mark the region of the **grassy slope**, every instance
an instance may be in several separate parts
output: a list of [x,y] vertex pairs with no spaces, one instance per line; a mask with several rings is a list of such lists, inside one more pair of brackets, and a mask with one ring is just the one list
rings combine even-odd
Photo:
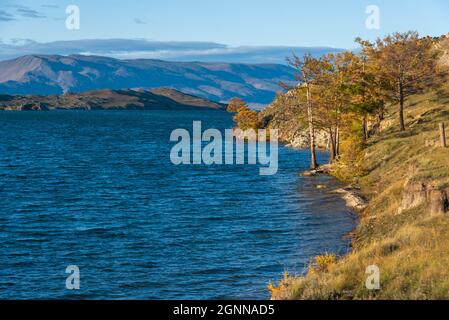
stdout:
[[[370,200],[368,208],[360,214],[360,222],[354,234],[353,249],[352,253],[330,266],[329,270],[312,273],[305,277],[289,277],[281,282],[281,286],[272,292],[274,299],[430,299],[449,298],[449,213],[431,213],[431,206],[428,201],[402,211],[400,210],[404,197],[410,196],[411,191],[409,186],[417,182],[430,186],[435,190],[449,190],[449,148],[426,146],[425,140],[439,141],[438,123],[444,121],[449,126],[449,79],[441,90],[411,97],[407,102],[406,114],[409,131],[399,134],[396,106],[390,108],[382,133],[371,140],[365,152],[364,166],[368,173],[357,181]],[[377,265],[380,269],[381,289],[377,291],[370,291],[365,288],[366,268],[370,265]]]
[[17,95],[13,96],[5,95],[0,95],[0,110],[4,109],[11,110],[21,110],[28,105],[37,110],[44,108],[53,109],[57,108],[74,109],[156,109],[160,108],[165,109],[194,109],[198,108],[211,109],[225,109],[225,105],[202,98],[183,93],[174,89],[164,88],[149,90],[134,90],[130,89],[116,90],[109,89],[97,90],[59,95],[51,95],[43,96],[31,95],[23,96]]

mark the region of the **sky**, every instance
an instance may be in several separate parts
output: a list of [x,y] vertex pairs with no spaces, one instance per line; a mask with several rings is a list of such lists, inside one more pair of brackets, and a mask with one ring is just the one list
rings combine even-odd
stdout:
[[[395,31],[418,30],[420,34],[436,36],[449,33],[449,0],[344,0],[340,1],[330,0],[188,0],[75,0],[69,1],[43,0],[0,0],[0,42],[10,44],[20,44],[26,41],[49,42],[61,40],[98,39],[142,39],[158,41],[204,41],[225,44],[229,46],[327,46],[339,48],[354,48],[354,38],[358,36],[370,40]],[[66,9],[67,5],[77,5],[80,10],[80,30],[69,30],[66,26]],[[378,29],[368,29],[365,22],[369,16],[365,11],[370,4],[379,7],[380,24]]]

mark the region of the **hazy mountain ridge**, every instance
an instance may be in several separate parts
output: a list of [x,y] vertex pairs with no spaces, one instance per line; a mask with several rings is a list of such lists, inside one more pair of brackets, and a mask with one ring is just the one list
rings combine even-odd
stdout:
[[200,62],[171,62],[151,59],[121,60],[106,57],[74,55],[67,56],[51,55],[28,55],[12,60],[0,61],[0,92],[6,94],[59,94],[67,92],[79,92],[102,89],[154,88],[167,87],[215,101],[226,101],[237,95],[250,103],[262,104],[270,102],[277,91],[282,90],[278,85],[278,81],[288,81],[293,79],[294,70],[288,66],[275,64],[243,64]]
[[45,111],[57,109],[82,109],[86,110],[99,109],[121,109],[144,110],[165,110],[198,109],[196,108],[223,110],[225,105],[208,100],[183,93],[172,89],[161,88],[149,91],[143,90],[133,90],[129,89],[121,90],[112,90],[108,89],[58,95],[29,95],[25,96],[15,95],[0,95],[0,110],[14,110],[18,111],[27,110]]

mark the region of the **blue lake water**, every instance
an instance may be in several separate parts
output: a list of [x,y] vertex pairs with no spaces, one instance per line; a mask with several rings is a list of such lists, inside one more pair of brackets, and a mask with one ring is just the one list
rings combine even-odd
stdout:
[[[338,195],[328,192],[339,185],[334,179],[324,176],[306,178],[297,174],[309,166],[308,152],[279,147],[279,173],[273,176],[260,176],[258,166],[249,165],[175,166],[170,162],[170,132],[176,128],[192,129],[192,120],[201,120],[204,128],[232,128],[232,120],[225,112],[215,111],[57,111],[52,112],[0,112],[0,298],[35,299],[51,298],[74,299],[268,299],[267,283],[280,279],[283,271],[298,274],[303,272],[310,257],[327,251],[343,254],[348,250],[349,239],[343,237],[354,228],[354,218]],[[66,270],[70,264],[80,267],[80,290],[66,290]],[[321,153],[318,160],[325,162],[328,155]],[[318,190],[317,184],[326,184],[328,189]]]

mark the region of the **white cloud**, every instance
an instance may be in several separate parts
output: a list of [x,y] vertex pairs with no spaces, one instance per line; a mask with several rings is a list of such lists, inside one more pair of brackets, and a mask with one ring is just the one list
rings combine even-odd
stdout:
[[40,43],[27,39],[12,39],[7,43],[0,43],[0,59],[4,60],[28,54],[58,54],[62,55],[79,54],[105,56],[121,59],[135,59],[140,58],[185,61],[212,61],[258,63],[285,63],[285,58],[294,52],[300,56],[307,52],[316,55],[339,50],[325,47],[267,47],[245,46],[235,47],[209,42],[169,42],[149,41],[141,39],[94,39],[67,41],[58,41],[47,43]]

